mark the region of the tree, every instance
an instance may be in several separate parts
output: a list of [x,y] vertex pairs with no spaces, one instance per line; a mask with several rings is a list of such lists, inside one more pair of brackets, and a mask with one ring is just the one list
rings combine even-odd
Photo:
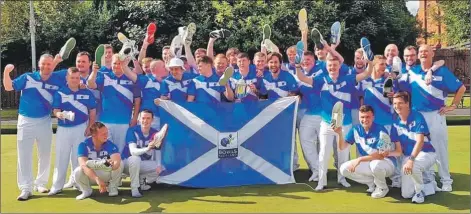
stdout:
[[471,25],[469,21],[470,13],[470,1],[445,1],[441,0],[443,1],[438,1],[440,9],[442,9],[443,13],[440,18],[437,19],[446,25],[446,32],[441,39],[443,39],[450,45],[454,45],[461,44],[466,42],[470,42],[469,36],[471,32]]

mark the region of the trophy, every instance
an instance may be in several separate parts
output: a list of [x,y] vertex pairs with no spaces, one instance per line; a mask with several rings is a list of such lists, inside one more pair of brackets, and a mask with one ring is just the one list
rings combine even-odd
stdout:
[[235,93],[236,100],[239,101],[245,97],[246,97],[248,92],[249,92],[250,88],[248,88],[248,84],[242,79],[241,79],[236,82]]

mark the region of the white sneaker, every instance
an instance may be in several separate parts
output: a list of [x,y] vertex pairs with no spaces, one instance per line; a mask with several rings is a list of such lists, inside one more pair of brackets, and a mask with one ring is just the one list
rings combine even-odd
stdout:
[[312,174],[308,181],[310,182],[313,181],[318,182],[319,181],[318,172],[316,172]]
[[402,62],[400,58],[401,57],[395,56],[393,59],[393,61],[391,71],[392,72],[396,74],[396,78],[398,78],[401,73],[402,69]]
[[421,193],[417,193],[413,196],[412,201],[414,203],[423,203],[424,201],[424,197],[425,197],[423,193],[424,192],[419,192]]
[[133,188],[131,191],[133,199],[134,198],[140,198],[144,196],[139,192],[139,190],[137,188]]
[[155,134],[152,141],[149,143],[157,149],[160,149],[161,147],[162,141],[166,135],[167,134],[168,126],[167,124],[164,124],[160,131]]
[[31,195],[32,197],[32,193],[30,191],[22,190],[20,194],[17,198],[18,201],[24,201],[28,200]]
[[320,184],[319,183],[315,189],[315,191],[322,191],[324,188],[324,186]]
[[442,189],[438,187],[438,185],[436,181],[434,180],[432,181],[435,191],[437,192],[442,191]]
[[377,187],[371,195],[372,198],[382,198],[386,196],[389,191],[389,189],[388,188],[384,189],[380,188]]
[[369,186],[368,184],[368,189],[366,191],[369,193],[373,193],[374,192],[376,188],[375,189],[375,184],[370,184]]
[[51,188],[51,189],[48,194],[50,196],[55,195],[62,192],[62,190],[61,189],[57,189]]
[[118,193],[118,188],[116,187],[108,187],[108,193],[109,197],[113,197],[118,196],[119,192]]
[[75,187],[75,183],[71,180],[67,182],[63,187],[63,189],[67,189]]
[[90,190],[82,191],[82,193],[76,197],[76,200],[82,200],[91,196],[92,192],[91,188]]
[[273,52],[280,53],[279,48],[269,39],[265,39],[264,42],[266,48],[268,52],[275,53]]
[[146,184],[142,184],[141,183],[140,188],[142,191],[146,191],[151,189],[151,186]]
[[331,122],[336,128],[341,127],[342,127],[343,123],[343,103],[339,101],[338,102],[337,101],[333,107],[332,111]]
[[338,183],[340,184],[344,187],[348,188],[351,187],[351,183],[350,185],[346,180],[342,180]]
[[401,188],[401,183],[398,181],[393,181],[391,185],[392,188]]
[[450,184],[443,184],[441,190],[441,191],[446,192],[452,192],[452,185]]
[[34,189],[34,191],[41,193],[46,193],[50,191],[45,187],[41,186],[40,186],[35,186]]

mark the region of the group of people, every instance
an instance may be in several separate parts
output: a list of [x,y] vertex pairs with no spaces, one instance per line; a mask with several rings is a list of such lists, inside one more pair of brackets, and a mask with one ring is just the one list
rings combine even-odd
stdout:
[[[124,173],[131,177],[131,196],[142,197],[141,192],[151,188],[149,184],[157,181],[160,172],[166,168],[161,163],[160,147],[167,131],[166,121],[159,121],[159,101],[215,103],[220,102],[255,102],[266,99],[273,100],[288,96],[300,96],[296,126],[305,160],[312,174],[308,181],[318,181],[317,191],[323,190],[327,184],[327,171],[329,159],[333,151],[340,185],[350,187],[347,178],[366,185],[373,198],[385,197],[389,190],[385,178],[391,177],[393,187],[402,188],[402,196],[422,204],[426,195],[434,194],[436,190],[452,191],[452,180],[449,173],[445,113],[455,109],[465,90],[464,86],[442,62],[432,63],[434,53],[430,46],[422,45],[417,49],[410,45],[404,49],[404,66],[398,58],[399,52],[397,45],[391,44],[386,47],[383,55],[377,55],[372,59],[366,56],[372,51],[366,46],[356,50],[353,66],[346,66],[342,57],[335,49],[339,43],[329,44],[317,36],[313,37],[315,45],[314,51],[308,51],[307,28],[300,31],[304,45],[302,52],[293,45],[286,50],[287,62],[279,52],[268,52],[265,42],[251,60],[248,54],[231,47],[226,53],[214,55],[213,47],[216,40],[223,38],[221,31],[212,32],[207,49],[199,48],[193,53],[191,49],[191,38],[183,38],[185,56],[180,56],[173,47],[165,46],[162,51],[162,60],[146,57],[146,49],[155,40],[148,34],[144,40],[137,59],[132,55],[114,54],[111,45],[105,45],[105,53],[102,60],[93,62],[89,53],[80,51],[76,57],[76,66],[63,70],[53,71],[66,55],[42,55],[39,60],[39,70],[23,74],[12,81],[10,73],[15,67],[6,65],[2,83],[7,91],[21,91],[17,135],[19,200],[27,200],[32,194],[33,190],[51,195],[60,193],[63,189],[75,187],[81,191],[78,200],[89,197],[92,193],[91,184],[97,184],[101,193],[108,192],[109,196],[116,196]],[[56,156],[51,190],[46,187],[49,176],[52,137],[51,112],[59,119],[56,140]],[[344,120],[340,127],[332,123],[332,109],[337,102],[343,103]],[[380,136],[387,134],[396,147],[394,151],[379,151]],[[34,181],[32,173],[32,151],[34,140],[38,146],[38,175]],[[384,84],[390,78],[394,83],[394,92],[383,92]],[[434,175],[434,164],[437,164],[442,187],[438,188]],[[447,93],[456,93],[451,106],[444,106]],[[357,157],[350,160],[349,146],[355,144],[357,148]],[[293,170],[299,167],[296,151]],[[71,165],[71,174],[66,184],[69,161]]]

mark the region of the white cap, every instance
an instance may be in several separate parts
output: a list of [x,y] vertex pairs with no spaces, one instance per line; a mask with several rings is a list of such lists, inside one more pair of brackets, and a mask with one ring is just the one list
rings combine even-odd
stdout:
[[184,70],[185,70],[184,66],[184,62],[180,59],[175,57],[171,59],[167,66],[167,68],[174,67],[181,67],[183,71]]

